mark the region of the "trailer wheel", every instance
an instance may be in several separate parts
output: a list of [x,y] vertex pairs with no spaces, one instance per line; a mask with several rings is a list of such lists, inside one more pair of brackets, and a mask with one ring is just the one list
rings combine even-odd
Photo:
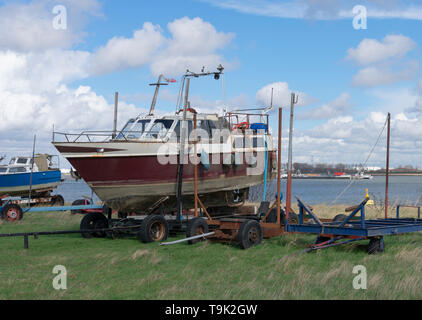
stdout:
[[56,206],[64,206],[65,201],[64,200],[63,196],[59,195],[56,195],[52,197],[51,201],[51,205]]
[[2,219],[7,221],[10,222],[15,222],[23,219],[23,212],[20,206],[15,204],[7,204],[2,210],[1,215]]
[[333,222],[344,222],[347,218],[348,217],[344,214],[338,214],[333,220]]
[[370,255],[384,252],[384,248],[382,243],[382,239],[380,238],[371,238],[369,243],[368,246],[368,254],[370,254]]
[[[188,238],[194,236],[195,236],[208,233],[209,229],[208,225],[204,219],[202,218],[194,218],[188,222],[186,234],[187,239]],[[189,239],[188,244],[194,244],[198,242],[203,241],[203,239],[193,239],[195,240],[190,240]]]
[[256,220],[248,220],[246,221],[241,224],[238,234],[238,240],[242,249],[247,249],[253,246],[259,245],[262,241],[263,237],[263,234],[261,226]]
[[137,234],[141,242],[147,243],[163,241],[167,239],[169,232],[169,226],[167,220],[161,215],[149,215],[142,221],[139,233]]
[[[108,228],[108,221],[106,217],[100,213],[98,212],[91,212],[87,214],[86,214],[81,221],[80,228],[80,230],[87,230],[104,229]],[[82,233],[82,236],[87,239],[94,238],[92,237],[98,238],[102,238],[106,237],[106,233],[104,232],[96,232],[94,233]]]

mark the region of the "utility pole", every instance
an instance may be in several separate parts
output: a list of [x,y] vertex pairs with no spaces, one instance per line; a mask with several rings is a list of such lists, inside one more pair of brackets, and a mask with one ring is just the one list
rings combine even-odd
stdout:
[[281,214],[281,157],[282,137],[282,108],[279,108],[279,112],[278,137],[278,152],[277,169],[278,167],[277,174],[277,224],[281,226],[280,212]]
[[391,120],[391,115],[392,114],[388,113],[388,118],[387,123],[388,121],[387,130],[387,146],[386,165],[386,179],[385,198],[385,219],[389,218],[388,217],[388,204],[389,196],[388,198],[389,188],[389,172],[390,152],[390,140]]
[[117,134],[117,123],[118,109],[118,105],[119,93],[117,92],[115,92],[115,97],[114,114],[113,132],[112,137],[113,139],[116,138]]

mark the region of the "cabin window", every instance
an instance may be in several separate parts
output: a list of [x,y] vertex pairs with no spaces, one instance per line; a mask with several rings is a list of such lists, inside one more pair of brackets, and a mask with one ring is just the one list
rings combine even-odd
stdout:
[[26,164],[28,160],[27,158],[18,158],[17,163],[18,164]]
[[233,147],[237,149],[242,148],[250,148],[251,146],[250,138],[249,136],[245,136],[243,137],[237,137],[234,139],[234,143]]
[[133,119],[129,120],[125,126],[116,138],[117,139],[124,139],[127,133],[131,128],[132,126],[135,122],[135,121],[136,120]]
[[7,168],[0,168],[0,173],[6,173],[7,172]]
[[253,148],[263,148],[265,147],[264,138],[262,137],[254,137],[253,140]]
[[14,167],[16,168],[11,168],[9,169],[9,173],[23,173],[27,172],[26,168],[24,167]]
[[[179,120],[174,130],[175,134],[176,132],[177,140],[179,141],[181,134],[181,128],[183,120]],[[186,120],[187,124],[188,134],[188,138],[190,135],[190,134],[193,130],[193,121],[189,120]]]
[[156,120],[149,131],[149,132],[146,133],[146,138],[152,138],[156,139],[158,138],[163,139],[167,134],[169,130],[173,124],[174,120]]
[[236,137],[234,140],[234,148],[239,149],[245,148],[244,147],[244,141],[243,137]]
[[212,140],[214,131],[217,129],[217,126],[215,122],[210,120],[203,120],[198,123],[198,128],[203,130],[207,133],[210,140],[211,138]]
[[140,139],[143,134],[145,130],[150,122],[150,120],[138,120],[132,127],[130,131],[127,132],[127,136],[125,136],[129,139]]

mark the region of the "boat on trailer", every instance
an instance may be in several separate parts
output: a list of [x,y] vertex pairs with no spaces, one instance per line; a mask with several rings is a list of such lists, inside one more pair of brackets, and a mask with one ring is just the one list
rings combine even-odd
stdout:
[[0,165],[0,195],[5,195],[13,197],[28,197],[30,189],[33,197],[42,197],[49,196],[51,192],[61,183],[61,173],[58,168],[54,168],[52,160],[53,156],[45,154],[37,154],[34,158],[34,163],[32,167],[32,157],[12,157],[8,165]]
[[[188,72],[183,78],[179,99],[184,101],[184,106],[180,107],[178,101],[176,113],[157,117],[154,111],[162,76],[155,85],[156,89],[149,114],[139,116],[128,121],[120,132],[85,132],[73,134],[53,132],[53,145],[68,160],[78,173],[108,207],[123,213],[133,213],[144,214],[149,212],[151,208],[160,208],[160,212],[166,214],[175,212],[180,200],[185,210],[194,206],[194,161],[200,161],[198,168],[198,196],[207,208],[230,208],[242,206],[247,198],[249,188],[258,185],[275,178],[276,162],[276,152],[269,129],[269,120],[268,109],[259,109],[225,112],[221,115],[215,114],[198,113],[189,103],[189,79],[212,74],[217,81],[222,74],[223,68],[219,68],[217,73],[199,73]],[[181,159],[185,159],[182,166],[182,176],[178,177],[181,170]],[[195,158],[193,154],[195,140],[197,153]],[[180,189],[182,197],[178,195]]]

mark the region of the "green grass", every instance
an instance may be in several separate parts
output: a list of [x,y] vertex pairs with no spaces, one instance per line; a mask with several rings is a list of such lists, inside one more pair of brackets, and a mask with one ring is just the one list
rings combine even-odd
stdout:
[[[422,299],[422,233],[385,238],[386,252],[380,255],[372,256],[367,255],[364,243],[332,248],[312,253],[288,256],[304,249],[315,238],[307,235],[289,235],[264,241],[260,246],[244,251],[233,245],[205,242],[190,246],[185,243],[161,248],[156,244],[142,244],[136,238],[114,239],[83,239],[80,235],[42,236],[37,240],[30,238],[30,250],[23,250],[23,238],[0,238],[0,299],[213,299]],[[21,222],[13,224],[0,222],[0,233],[78,229],[81,216],[72,216],[68,213],[26,214]],[[356,265],[366,265],[368,273],[368,290],[353,290],[352,282],[355,275],[351,272]],[[55,291],[52,286],[52,281],[55,276],[52,272],[55,265],[64,265],[68,271],[67,291]]]

